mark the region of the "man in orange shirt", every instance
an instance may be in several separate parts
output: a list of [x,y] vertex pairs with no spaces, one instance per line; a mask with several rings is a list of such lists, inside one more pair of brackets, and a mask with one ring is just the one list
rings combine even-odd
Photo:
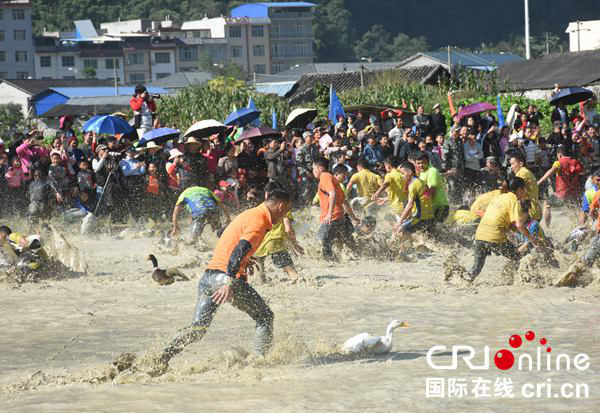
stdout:
[[291,209],[291,198],[287,192],[278,190],[271,193],[265,202],[238,215],[227,227],[220,238],[215,248],[212,259],[198,286],[198,299],[193,322],[178,332],[154,361],[150,374],[161,374],[168,366],[169,360],[184,349],[188,345],[202,339],[208,328],[218,307],[228,301],[235,307],[247,313],[256,323],[257,338],[256,349],[259,354],[265,354],[270,348],[273,335],[273,313],[257,291],[247,283],[248,278],[247,269],[250,264],[251,258],[272,226],[285,217]]
[[[315,178],[319,180],[318,190],[321,212],[320,218],[321,224],[318,233],[323,245],[323,257],[328,260],[337,260],[333,252],[332,245],[334,241],[338,240],[348,246],[352,251],[356,253],[357,249],[352,233],[354,229],[352,224],[358,225],[359,221],[354,214],[337,180],[332,174],[328,172],[329,162],[323,158],[317,158],[313,163],[313,174]],[[343,213],[346,212],[350,218]]]

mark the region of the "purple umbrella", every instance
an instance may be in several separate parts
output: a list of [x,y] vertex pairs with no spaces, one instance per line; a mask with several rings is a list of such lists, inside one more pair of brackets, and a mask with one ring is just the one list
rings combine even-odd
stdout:
[[476,103],[468,105],[463,107],[459,110],[458,114],[459,120],[466,116],[469,116],[492,110],[497,110],[496,106],[486,102],[479,102],[481,103]]

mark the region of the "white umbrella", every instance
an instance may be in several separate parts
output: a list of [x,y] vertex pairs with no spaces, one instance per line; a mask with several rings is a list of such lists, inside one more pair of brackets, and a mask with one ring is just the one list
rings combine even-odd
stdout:
[[213,119],[203,120],[195,123],[186,131],[184,135],[185,137],[192,136],[199,138],[203,138],[208,137],[214,134],[219,133],[227,129],[227,126]]

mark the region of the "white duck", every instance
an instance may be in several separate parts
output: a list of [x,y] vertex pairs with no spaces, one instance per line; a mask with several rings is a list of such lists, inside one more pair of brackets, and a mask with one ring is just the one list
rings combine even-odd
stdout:
[[406,328],[410,325],[406,322],[397,319],[391,321],[387,327],[385,336],[373,336],[368,333],[361,333],[347,340],[342,347],[342,349],[346,354],[355,353],[384,354],[390,352],[392,348],[392,338],[393,332],[396,328],[401,327]]

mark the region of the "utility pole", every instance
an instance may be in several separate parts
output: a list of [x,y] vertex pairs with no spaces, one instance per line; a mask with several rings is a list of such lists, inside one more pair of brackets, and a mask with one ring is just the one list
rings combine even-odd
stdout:
[[579,20],[576,22],[577,26],[576,30],[577,32],[577,50],[578,52],[581,51],[580,46],[580,32],[583,31],[590,31],[590,29],[581,29],[580,26],[582,24]]
[[114,79],[115,95],[118,96],[119,94],[118,82],[117,77],[117,62],[118,62],[117,58],[113,58],[113,68],[114,74],[113,72]]
[[363,64],[361,64],[360,69],[360,75],[361,89],[364,89],[364,68],[365,68]]
[[530,48],[530,40],[529,19],[529,0],[524,0],[525,14],[525,42],[526,54],[526,58],[528,61],[531,57]]
[[544,33],[546,34],[546,54],[549,54],[549,32]]

